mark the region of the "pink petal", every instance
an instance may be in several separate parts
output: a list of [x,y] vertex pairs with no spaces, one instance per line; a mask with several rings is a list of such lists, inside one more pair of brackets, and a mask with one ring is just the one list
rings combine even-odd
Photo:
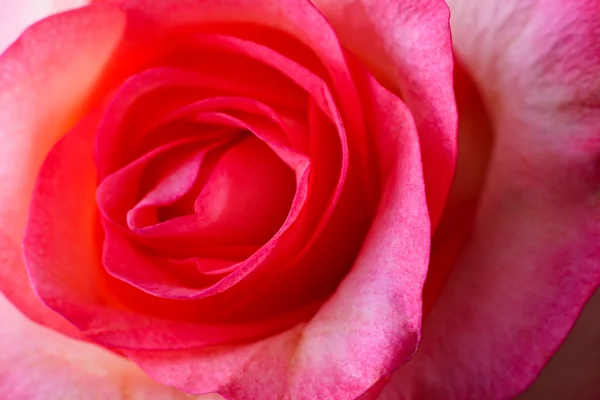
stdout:
[[46,19],[33,26],[0,57],[0,133],[3,144],[0,149],[0,213],[3,262],[2,273],[0,277],[0,289],[29,316],[73,335],[73,330],[60,318],[41,305],[29,287],[27,274],[22,260],[20,243],[25,227],[31,194],[38,170],[50,148],[81,114],[83,106],[116,45],[124,28],[125,21],[121,12],[115,8],[104,6],[96,6],[70,12]]
[[[189,146],[199,147],[203,146],[202,139],[194,138],[183,138],[185,139],[174,140],[168,144],[158,147],[106,177],[97,188],[97,201],[99,210],[104,217],[124,227],[134,223],[132,215],[127,216],[128,212],[136,209],[136,202],[142,188],[142,180],[145,170],[150,168],[152,163],[161,165],[174,154],[179,155]],[[194,153],[197,162],[202,159],[207,151],[200,149]],[[189,187],[193,186],[193,182],[189,182]]]
[[[288,374],[289,360],[293,358],[295,347],[302,335],[302,325],[272,337],[249,344],[219,348],[194,350],[182,352],[170,351],[124,351],[128,356],[133,359],[152,377],[165,384],[177,387],[185,391],[199,394],[216,392],[228,399],[250,400],[259,398],[266,400],[281,399],[287,392],[286,374]],[[290,398],[305,399],[298,395]]]
[[221,398],[215,394],[200,398],[187,395],[175,389],[158,384],[149,378],[132,362],[98,346],[70,339],[28,320],[15,309],[4,297],[0,294],[0,317],[3,321],[0,325],[0,392],[3,398],[31,400],[38,399],[58,400],[83,398],[92,400],[142,398],[214,400]]
[[440,223],[433,236],[429,270],[423,293],[423,311],[426,316],[429,312],[440,294],[471,232],[480,195],[485,179],[491,151],[492,141],[492,129],[488,114],[479,92],[469,76],[459,62],[455,62],[455,89],[457,105],[459,113],[458,157],[456,175]]
[[296,187],[293,171],[278,158],[263,141],[253,137],[249,137],[231,148],[219,159],[213,168],[196,201],[194,207],[198,216],[207,222],[211,238],[223,237],[233,241],[243,238],[246,243],[259,243],[268,240],[282,225],[289,211]]
[[[217,253],[227,257],[220,250],[227,236],[211,229],[211,219],[200,219],[194,215],[189,215],[143,228],[137,228],[132,231],[145,244],[161,254],[179,253],[176,256],[211,256],[207,253],[199,254],[198,251]],[[118,222],[120,214],[124,214],[126,208],[124,204],[130,204],[136,192],[135,178],[133,182],[127,183],[120,178],[127,178],[130,169],[135,167],[134,172],[134,177],[141,172],[140,165],[136,162],[105,179],[99,189],[99,201],[102,209],[106,211],[107,216]],[[288,215],[285,223],[276,237],[280,236],[296,219],[305,201],[306,193],[306,177],[308,170],[308,161],[305,157],[278,147],[272,143],[268,144],[295,170],[296,180],[296,195],[293,202],[293,212]],[[248,125],[243,121],[221,113],[200,113],[195,119],[205,123],[226,124],[235,128],[248,130],[259,136],[264,136],[265,131],[260,129],[260,124]],[[232,243],[227,246],[241,246],[245,243]],[[123,195],[130,200],[119,200]],[[250,248],[256,251],[258,244]],[[193,249],[198,249],[194,254],[189,252]],[[265,147],[264,152],[270,152],[269,148]],[[285,170],[287,166],[282,163],[281,167]],[[142,157],[139,162],[146,158]]]
[[[372,172],[366,159],[372,156],[370,143],[366,142],[365,129],[359,97],[352,82],[343,52],[331,28],[314,7],[307,2],[296,0],[280,3],[274,8],[267,7],[263,12],[256,12],[256,2],[236,2],[230,5],[219,2],[201,2],[165,3],[166,9],[160,3],[126,2],[124,8],[132,11],[132,15],[145,14],[145,19],[135,18],[139,30],[145,30],[143,24],[155,20],[156,33],[169,33],[182,36],[180,27],[186,27],[185,31],[192,26],[215,20],[259,23],[272,28],[257,29],[251,27],[236,31],[241,36],[228,41],[231,47],[248,51],[250,56],[271,64],[282,72],[291,73],[298,83],[298,77],[312,86],[306,87],[317,98],[321,97],[319,91],[324,89],[311,74],[323,80],[333,91],[327,99],[328,103],[340,103],[336,124],[342,121],[353,161],[349,174],[353,177],[347,179],[356,193],[358,188],[362,189],[361,201],[355,201],[355,209],[359,208],[363,197],[367,197],[369,205],[356,212],[361,215],[370,213],[377,197],[376,189],[371,187],[369,176]],[[184,59],[190,59],[189,53],[168,53],[168,49],[188,46],[189,41],[176,36],[172,41],[167,40],[164,63],[181,67],[202,66],[199,62],[186,63]],[[283,255],[292,253],[288,247],[299,241],[289,239],[285,246],[279,244],[277,248],[283,248],[274,264],[281,265]],[[347,253],[341,263],[345,268],[333,268],[335,277],[345,273],[351,265],[347,262],[355,253]],[[326,217],[341,194],[341,188],[337,187],[331,199],[325,199]],[[362,221],[360,229],[343,233],[347,236],[363,236],[366,224]],[[316,34],[307,35],[303,27],[309,23],[315,26]],[[280,6],[285,14],[290,20],[278,18]],[[284,30],[285,40],[277,40],[281,35],[272,29]],[[346,244],[354,248],[356,240]],[[306,62],[310,69],[301,67]],[[320,215],[318,206],[314,215]],[[326,251],[322,243],[320,252]],[[331,276],[326,286],[331,286]],[[297,231],[313,231],[307,228]],[[321,227],[317,230],[319,235]]]
[[353,0],[313,0],[313,2],[332,24],[343,45],[362,60],[380,80],[405,100],[415,118],[420,139],[430,213],[433,227],[437,227],[453,177],[456,153],[456,112],[452,84],[452,57],[450,31],[448,25],[448,9],[442,0],[401,0],[379,1]]
[[418,342],[421,320],[421,308],[420,295],[427,267],[430,233],[417,133],[409,112],[399,99],[379,85],[373,78],[367,78],[362,91],[363,100],[367,106],[367,120],[377,133],[373,138],[378,149],[385,179],[383,197],[370,230],[351,272],[343,281],[336,292],[306,327],[296,354],[290,389],[302,394],[306,399],[321,396],[335,398],[356,398],[412,355]]
[[[208,47],[213,46],[233,52],[244,54],[250,58],[258,60],[278,70],[310,94],[310,104],[329,117],[335,125],[341,146],[341,160],[337,160],[337,150],[338,146],[336,138],[331,135],[329,127],[324,123],[320,121],[320,113],[309,106],[309,123],[318,127],[309,126],[310,151],[312,159],[312,184],[309,190],[312,195],[313,204],[315,197],[321,197],[316,201],[325,203],[312,207],[318,211],[318,221],[309,221],[314,225],[321,224],[314,228],[303,229],[312,233],[305,247],[309,247],[322,230],[329,220],[331,212],[335,207],[346,181],[348,157],[348,139],[346,134],[348,129],[353,130],[354,126],[345,127],[341,113],[344,114],[344,109],[337,110],[334,104],[333,96],[325,82],[317,75],[303,66],[263,45],[237,38],[212,34],[214,35],[198,35],[194,37],[194,43],[201,44]],[[338,178],[329,171],[336,171],[341,163],[341,170]],[[322,196],[328,194],[331,190],[328,186],[336,188],[330,198]],[[358,171],[357,176],[365,172],[358,167],[352,171]],[[353,160],[359,159],[360,154],[354,153]],[[353,115],[361,112],[358,106]],[[311,215],[308,219],[314,219],[316,215]],[[353,85],[345,85],[346,90]],[[353,199],[357,204],[359,199]],[[325,212],[320,211],[325,207]],[[352,99],[347,97],[347,101]],[[361,165],[355,161],[356,165]]]
[[187,259],[179,260],[160,257],[148,253],[145,249],[141,249],[131,242],[131,238],[108,222],[104,222],[104,230],[106,235],[103,245],[103,264],[107,272],[116,278],[150,294],[161,298],[182,299],[198,298],[210,291],[202,288],[210,287],[216,283],[219,279],[203,276],[197,273],[197,265],[194,259]]
[[473,76],[489,109],[495,134],[490,165],[472,236],[446,286],[425,322],[422,342],[416,357],[398,371],[387,391],[388,398],[411,398],[444,399],[452,398],[495,399],[512,398],[528,386],[564,339],[586,302],[600,283],[600,270],[598,240],[600,236],[600,203],[598,199],[598,154],[600,139],[600,120],[598,68],[600,64],[600,11],[596,1],[579,0],[568,2],[557,0],[543,2],[531,1],[509,3],[452,1],[453,29],[458,54]]
[[[147,193],[138,193],[143,196],[133,209],[129,211],[127,216],[129,228],[133,229],[158,223],[158,214],[162,214],[165,208],[181,200],[191,191],[203,165],[207,150],[196,144],[199,149],[193,149],[194,145],[192,144],[180,152],[171,152],[169,157],[165,159],[154,168],[148,167],[141,179],[153,187]],[[152,219],[147,219],[148,214],[154,214]]]

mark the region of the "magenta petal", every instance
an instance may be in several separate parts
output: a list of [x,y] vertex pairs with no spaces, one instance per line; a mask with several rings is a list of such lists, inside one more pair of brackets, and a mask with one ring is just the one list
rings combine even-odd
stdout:
[[263,142],[256,138],[248,137],[230,148],[217,162],[210,173],[194,204],[194,208],[199,218],[205,221],[211,237],[223,237],[236,242],[239,237],[252,238],[248,243],[258,243],[265,242],[279,229],[290,210],[291,203],[295,193],[296,185],[293,171],[274,154]]
[[449,25],[449,14],[447,6],[442,0],[398,0],[394,1],[336,0],[313,0],[313,2],[332,24],[340,38],[341,44],[361,59],[377,78],[392,88],[394,93],[403,98],[415,118],[421,146],[428,201],[433,229],[438,225],[455,170],[457,116],[452,83],[453,57]]
[[129,238],[109,223],[105,223],[106,238],[104,242],[103,259],[104,266],[111,275],[147,293],[161,298],[178,299],[196,299],[212,295],[214,291],[210,286],[218,281],[218,277],[214,278],[206,278],[199,274],[193,274],[197,269],[197,263],[194,259],[180,260],[171,260],[149,254],[136,247]]
[[[296,346],[302,334],[302,325],[290,330],[250,344],[211,349],[204,349],[181,352],[173,351],[126,351],[127,356],[139,364],[143,370],[159,382],[177,387],[187,392],[198,394],[216,392],[228,399],[257,399],[272,400],[281,399],[287,392],[287,379],[289,360],[293,359]],[[294,398],[310,400],[309,397],[297,396]],[[211,371],[204,374],[200,371]]]
[[146,226],[157,223],[157,219],[158,209],[162,206],[168,206],[179,200],[190,191],[196,180],[205,157],[206,150],[198,150],[190,154],[180,152],[175,154],[176,160],[167,160],[172,162],[168,163],[163,160],[160,166],[162,170],[160,174],[153,175],[150,179],[155,180],[154,186],[127,214],[127,225],[132,229]]
[[[156,159],[160,161],[168,153],[186,146],[200,146],[196,138],[178,140],[157,148],[112,174],[106,177],[98,186],[96,195],[98,207],[104,218],[107,218],[124,227],[126,226],[126,218],[128,211],[134,209],[139,192],[141,183],[141,179],[148,164]],[[200,150],[195,156],[202,157],[206,150]]]
[[[348,132],[348,139],[356,164],[361,166],[356,170],[368,192],[375,189],[369,187],[371,175],[369,159],[370,145],[362,112],[360,108],[360,98],[351,78],[343,49],[334,31],[329,23],[311,2],[303,0],[290,0],[280,1],[276,4],[258,3],[252,0],[230,0],[224,1],[206,0],[198,2],[191,0],[179,0],[175,3],[150,2],[146,0],[128,0],[123,3],[125,10],[141,13],[150,21],[161,27],[165,33],[178,31],[182,28],[198,27],[217,21],[222,23],[233,22],[254,24],[273,29],[273,34],[277,35],[278,30],[293,37],[308,48],[309,57],[312,61],[317,60],[318,68],[305,68],[293,57],[300,55],[285,45],[275,46],[268,40],[264,43],[217,35],[201,35],[212,39],[206,41],[207,47],[213,40],[218,40],[219,46],[243,52],[250,51],[249,55],[274,67],[289,75],[305,76],[307,72],[320,78],[331,93],[331,97],[339,106],[341,116]],[[306,57],[299,57],[305,62]],[[326,108],[321,107],[327,115]]]
[[[489,167],[472,234],[441,294],[424,323],[422,340],[416,356],[396,373],[387,390],[389,398],[408,397],[445,400],[449,398],[498,399],[513,398],[530,384],[566,336],[587,301],[600,284],[600,216],[598,160],[600,137],[599,75],[600,9],[596,1],[532,1],[506,3],[500,16],[496,13],[499,2],[450,1],[453,18],[453,35],[458,53],[482,93],[494,125],[494,141]],[[572,398],[579,398],[579,393],[572,393]]]
[[309,137],[307,133],[308,129],[298,117],[288,115],[282,110],[277,110],[255,99],[236,96],[219,96],[217,97],[210,97],[173,109],[166,109],[165,115],[153,121],[151,125],[145,127],[145,130],[151,131],[165,124],[182,119],[187,120],[192,116],[207,112],[220,112],[243,120],[253,126],[257,125],[263,127],[254,132],[265,140],[281,147],[291,147],[294,151],[307,155]]
[[[98,223],[95,195],[96,188],[95,169],[92,156],[94,131],[86,119],[74,129],[62,138],[53,148],[40,169],[32,197],[28,222],[23,241],[23,252],[33,288],[45,304],[61,313],[66,308],[81,301],[95,301],[102,293],[102,267],[99,256]],[[77,325],[74,321],[67,317],[73,323]]]

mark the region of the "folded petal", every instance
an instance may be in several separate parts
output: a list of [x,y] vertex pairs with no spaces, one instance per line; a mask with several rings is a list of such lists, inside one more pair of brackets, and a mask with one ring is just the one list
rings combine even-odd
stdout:
[[51,17],[33,26],[0,57],[0,135],[4,144],[0,149],[1,160],[0,215],[5,233],[16,239],[22,236],[26,220],[29,200],[37,171],[49,150],[54,144],[74,123],[85,109],[86,102],[97,85],[97,81],[117,44],[124,27],[125,20],[121,12],[112,6],[92,6]]
[[598,239],[600,235],[600,202],[598,198],[598,153],[600,146],[600,10],[596,1],[463,1],[449,1],[453,16],[452,26],[458,54],[473,77],[491,114],[495,137],[489,169],[471,237],[444,289],[424,323],[423,338],[417,355],[397,372],[382,398],[470,399],[497,399],[512,398],[528,386],[564,339],[588,299],[600,283],[600,271]]
[[333,25],[343,46],[359,57],[383,83],[404,99],[414,116],[421,143],[423,162],[432,226],[437,226],[453,178],[456,153],[456,113],[452,83],[452,54],[447,6],[440,0],[403,0],[381,1],[351,0],[311,0]]
[[[57,317],[39,302],[29,287],[27,275],[21,255],[21,243],[28,213],[28,208],[37,172],[50,148],[80,115],[85,102],[89,97],[123,30],[125,21],[121,12],[116,8],[105,6],[93,6],[48,18],[32,26],[8,49],[0,57],[0,139],[3,143],[0,149],[0,226],[1,250],[4,262],[0,279],[0,290],[29,316],[65,332],[70,330],[63,320]],[[3,23],[12,19],[3,17]]]

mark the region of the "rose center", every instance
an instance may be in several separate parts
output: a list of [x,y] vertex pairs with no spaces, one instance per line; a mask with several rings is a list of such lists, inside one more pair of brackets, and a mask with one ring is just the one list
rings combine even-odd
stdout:
[[254,247],[266,243],[279,229],[288,215],[295,192],[296,184],[294,172],[265,142],[251,134],[241,133],[228,143],[202,147],[195,143],[187,144],[157,160],[149,167],[146,175],[154,179],[150,189],[141,194],[139,202],[128,212],[127,221],[129,228],[136,232],[160,229],[177,219],[178,230],[195,231],[212,243],[246,245]]

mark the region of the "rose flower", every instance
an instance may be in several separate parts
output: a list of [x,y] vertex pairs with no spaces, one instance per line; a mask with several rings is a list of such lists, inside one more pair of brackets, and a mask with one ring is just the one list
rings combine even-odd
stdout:
[[598,127],[599,10],[593,1],[503,4],[492,2],[420,0],[137,0],[47,3],[7,0],[0,4],[0,99],[0,271],[1,313],[6,325],[0,332],[0,398],[188,398],[210,393],[229,399],[496,399],[514,397],[528,386],[561,343],[600,280],[596,154]]

